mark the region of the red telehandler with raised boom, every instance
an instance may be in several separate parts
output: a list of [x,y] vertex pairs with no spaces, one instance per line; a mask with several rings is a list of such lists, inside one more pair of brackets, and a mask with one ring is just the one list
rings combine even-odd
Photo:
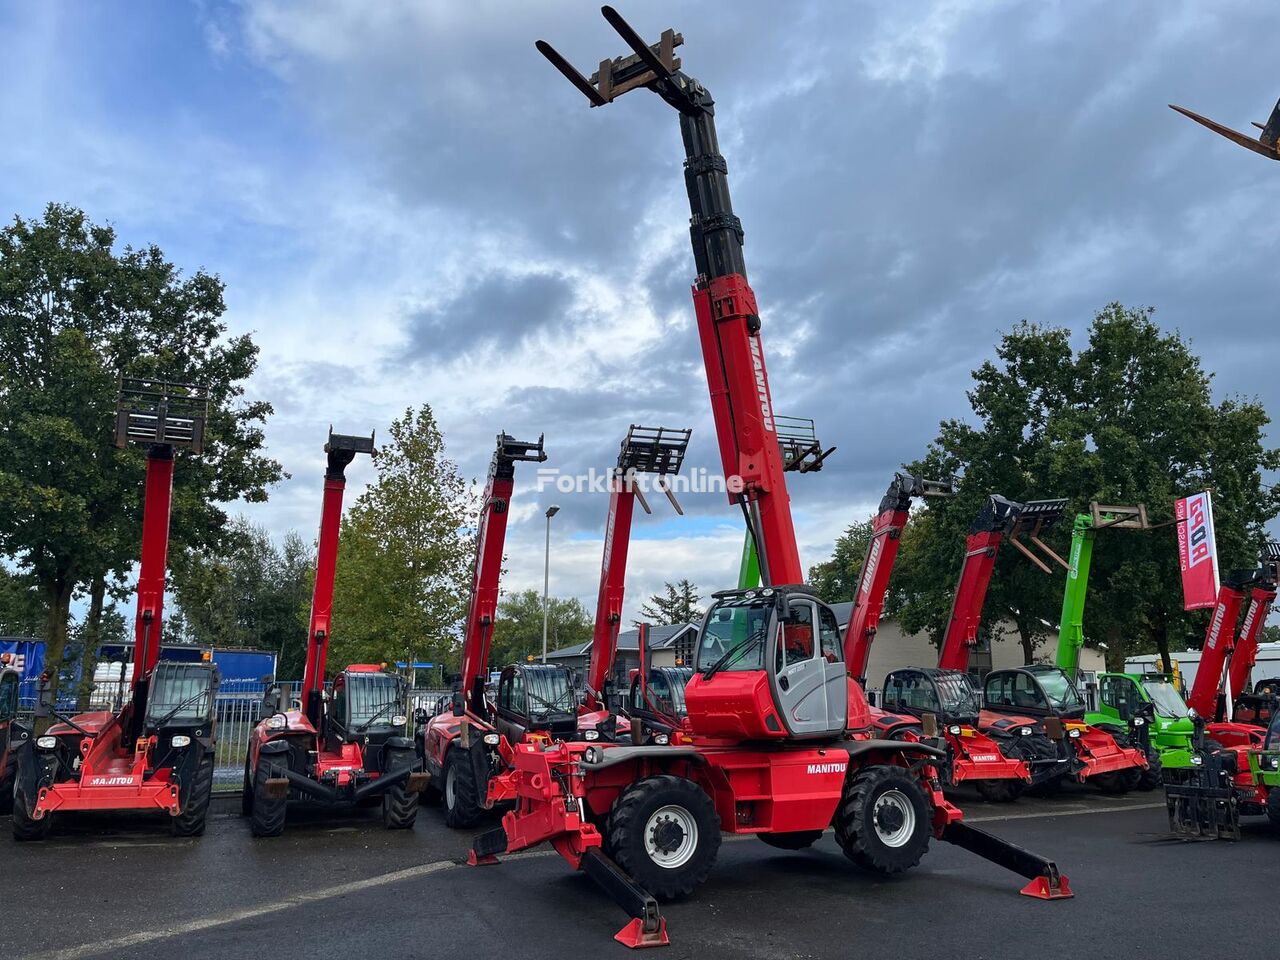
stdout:
[[375,455],[374,437],[333,434],[331,428],[324,448],[327,459],[304,677],[297,710],[290,707],[287,688],[273,686],[264,698],[263,719],[251,732],[245,761],[241,808],[255,837],[275,837],[284,831],[289,801],[307,801],[326,805],[380,803],[383,825],[389,829],[409,829],[414,824],[426,775],[420,771],[412,740],[405,735],[407,695],[405,679],[374,664],[351,664],[336,676],[330,692],[325,690],[326,660],[332,636],[332,609],[346,469],[358,454]]
[[121,378],[114,442],[122,449],[131,443],[146,447],[146,474],[132,672],[127,700],[117,714],[106,710],[63,717],[53,705],[47,673],[42,679],[36,720],[51,716],[58,721],[40,735],[15,722],[17,747],[12,830],[16,840],[39,840],[47,836],[54,813],[82,811],[165,811],[176,836],[198,836],[204,831],[213,782],[215,733],[214,713],[218,674],[211,662],[187,663],[160,660],[160,653],[175,450],[185,448],[198,456],[203,450],[208,401],[203,388],[161,381]]
[[630,89],[650,88],[678,111],[686,152],[686,181],[693,214],[691,232],[698,274],[693,293],[727,486],[747,516],[759,553],[765,588],[717,592],[699,631],[693,677],[684,691],[692,743],[659,745],[566,742],[518,745],[514,757],[517,802],[498,828],[476,837],[470,860],[491,863],[498,855],[549,841],[567,862],[596,879],[634,919],[615,938],[632,948],[668,942],[656,901],[688,895],[709,877],[724,833],[759,835],[796,850],[812,844],[831,826],[846,856],[871,870],[892,875],[916,866],[933,836],[954,842],[1033,879],[1024,892],[1048,898],[1070,895],[1055,864],[962,823],[960,811],[943,798],[931,762],[946,754],[939,746],[874,739],[862,690],[846,674],[841,636],[834,613],[803,586],[760,338],[760,318],[745,273],[741,226],[730,204],[725,162],[718,152],[712,97],[700,83],[680,71],[673,50],[682,39],[668,29],[656,46],[649,47],[610,6],[603,13],[634,54],[602,63],[595,81],[585,78],[543,40],[537,47],[596,106]]
[[652,512],[636,480],[638,474],[651,474],[656,477],[655,484],[667,497],[679,515],[684,512],[665,480],[681,470],[691,435],[691,429],[678,430],[631,425],[621,446],[618,458],[610,477],[610,497],[605,532],[600,582],[584,701],[578,720],[578,729],[585,740],[608,739],[631,735],[628,717],[618,715],[610,706],[609,688],[617,651],[617,641],[622,619],[627,560],[634,508],[637,501],[646,513]]

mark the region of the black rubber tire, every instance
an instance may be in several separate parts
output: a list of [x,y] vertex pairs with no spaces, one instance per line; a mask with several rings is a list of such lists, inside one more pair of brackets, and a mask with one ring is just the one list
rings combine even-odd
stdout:
[[204,835],[212,793],[214,770],[214,755],[211,749],[202,756],[187,794],[187,801],[181,813],[171,818],[171,831],[175,837],[195,837]]
[[982,799],[987,802],[1004,803],[1015,801],[1022,795],[1027,785],[1025,780],[1009,778],[1002,779],[983,779],[972,781]]
[[248,753],[246,755],[243,779],[241,802],[241,816],[246,817],[252,816],[253,806],[254,791],[250,773]]
[[39,820],[32,819],[28,813],[28,804],[20,786],[15,783],[12,816],[12,836],[17,841],[42,841],[49,835],[53,814],[47,813]]
[[443,806],[445,824],[454,829],[469,829],[479,824],[485,812],[481,802],[478,785],[469,759],[462,747],[451,747],[446,755],[444,770]]
[[[641,886],[661,902],[686,897],[705,881],[715,863],[721,842],[720,821],[711,799],[701,787],[686,778],[669,775],[657,775],[640,780],[624,790],[614,803],[607,822],[608,844],[615,862]],[[692,852],[685,862],[675,867],[666,867],[656,863],[647,850],[646,833],[653,818],[666,806],[682,810],[696,829]],[[689,835],[682,832],[676,841],[681,841]]]
[[[836,839],[847,857],[863,868],[885,875],[899,874],[916,866],[928,848],[931,832],[931,812],[928,798],[914,777],[903,768],[889,765],[875,765],[850,770],[834,819]],[[874,811],[881,798],[895,792],[909,804],[915,819],[911,833],[900,846],[889,846],[880,835]]]
[[16,760],[11,754],[4,769],[0,771],[0,815],[6,815],[11,812],[13,805],[16,776]]
[[1269,790],[1265,809],[1270,823],[1274,826],[1280,828],[1280,787],[1271,787]]
[[1129,770],[1118,770],[1088,778],[1088,782],[1094,785],[1102,792],[1109,795],[1125,795],[1132,789],[1132,777]]
[[773,833],[763,833],[757,834],[758,839],[767,845],[783,850],[794,851],[808,848],[821,838],[823,831],[817,830],[813,831],[804,831]]
[[1138,791],[1149,792],[1161,786],[1163,782],[1162,771],[1162,760],[1158,750],[1152,748],[1147,751],[1148,768],[1141,772],[1137,786]]
[[287,814],[288,795],[274,798],[266,795],[267,781],[273,768],[285,761],[277,755],[260,756],[254,775],[254,795],[250,823],[251,834],[256,837],[277,837],[283,833]]
[[[381,798],[382,820],[385,828],[394,830],[411,829],[414,825],[419,808],[420,792],[408,790],[407,781],[403,781],[384,792]],[[415,758],[411,755],[403,759],[408,761],[407,765],[412,769],[419,769]],[[388,768],[397,771],[402,770],[404,766],[389,762]]]

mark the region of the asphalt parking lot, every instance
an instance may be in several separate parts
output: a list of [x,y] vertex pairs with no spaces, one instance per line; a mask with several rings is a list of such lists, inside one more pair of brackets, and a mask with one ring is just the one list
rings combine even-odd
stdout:
[[[100,819],[66,821],[45,844],[12,844],[0,819],[0,875],[6,879],[0,957],[33,960],[166,955],[191,958],[348,955],[386,960],[451,956],[521,958],[628,956],[611,938],[627,919],[594,884],[547,850],[533,851],[486,868],[461,866],[470,838],[444,828],[436,809],[424,808],[412,833],[384,832],[373,812],[339,816],[291,812],[290,828],[279,840],[253,840],[229,803],[222,802],[203,839],[171,839],[163,821]],[[784,853],[747,838],[724,843],[713,877],[690,901],[664,906],[672,944],[662,955],[677,958],[929,957],[938,958],[1068,957],[1087,953],[1143,958],[1273,955],[1273,925],[1239,899],[1241,889],[1269,904],[1280,838],[1261,822],[1251,822],[1242,843],[1191,843],[1167,839],[1161,793],[1140,793],[1117,799],[1079,790],[1054,799],[992,805],[961,798],[969,821],[1057,860],[1077,894],[1073,901],[1043,902],[1017,896],[1022,880],[948,844],[934,843],[918,870],[893,881],[866,875],[847,862],[829,835],[807,853]]]

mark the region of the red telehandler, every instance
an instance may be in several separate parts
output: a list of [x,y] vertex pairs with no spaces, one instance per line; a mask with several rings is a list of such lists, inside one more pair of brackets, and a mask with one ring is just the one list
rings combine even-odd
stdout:
[[516,664],[503,669],[494,703],[488,699],[489,656],[496,616],[507,521],[517,462],[542,462],[547,459],[541,435],[536,443],[522,442],[504,433],[498,436],[481,505],[473,581],[464,633],[460,685],[448,705],[433,717],[417,716],[416,749],[431,783],[430,792],[441,797],[446,825],[455,828],[473,828],[494,805],[510,798],[499,775],[509,767],[514,744],[535,736],[540,742],[550,736],[573,736],[578,726],[571,678],[564,666],[541,664]]
[[691,232],[698,272],[694,297],[726,479],[748,520],[760,557],[765,588],[717,592],[698,633],[693,677],[684,691],[692,743],[649,746],[602,743],[521,744],[514,753],[517,804],[498,828],[476,837],[472,862],[492,862],[497,854],[548,842],[576,869],[587,871],[634,918],[615,938],[632,948],[668,942],[656,900],[688,895],[709,877],[724,833],[762,835],[796,850],[811,844],[834,825],[837,842],[852,860],[880,873],[895,874],[917,865],[932,837],[949,840],[1033,879],[1025,892],[1049,898],[1070,895],[1054,864],[961,822],[962,813],[943,798],[931,762],[946,755],[938,745],[874,739],[862,689],[847,676],[835,613],[799,583],[802,576],[774,424],[755,301],[745,275],[741,226],[730,205],[724,158],[718,153],[711,96],[699,83],[681,72],[672,52],[680,38],[670,29],[650,48],[611,7],[602,9],[634,54],[603,63],[594,82],[585,78],[544,41],[537,48],[597,106],[627,90],[648,87],[677,109],[686,149],[686,180],[693,213]]
[[52,703],[47,675],[42,680],[36,719],[53,716],[57,721],[41,736],[18,724],[12,832],[16,840],[39,840],[47,836],[54,812],[91,811],[165,811],[176,836],[196,836],[203,833],[214,779],[214,713],[218,674],[211,663],[182,663],[159,660],[175,450],[183,448],[199,456],[203,448],[208,395],[199,387],[158,381],[122,378],[114,438],[119,448],[133,442],[146,448],[146,478],[133,666],[128,700],[117,713],[102,711],[63,717]]
[[[880,709],[872,708],[872,718],[880,734],[892,739],[923,738],[925,725],[940,730],[948,751],[939,773],[945,785],[972,783],[988,801],[1011,801],[1027,787],[1063,773],[1059,748],[1031,722],[985,733],[978,728],[982,697],[966,671],[909,666],[892,672],[885,679]],[[955,495],[954,482],[934,481],[899,473],[890,484],[874,522],[845,640],[846,658],[850,671],[865,686],[865,671],[912,498]],[[975,523],[1004,535],[1016,533],[1023,507],[995,497],[988,500]],[[985,557],[985,549],[966,558],[968,562]],[[1008,509],[994,510],[996,503]]]
[[646,513],[652,512],[635,480],[637,474],[647,473],[657,476],[656,483],[680,515],[684,513],[665,479],[678,473],[683,463],[691,435],[691,429],[676,430],[631,425],[621,446],[617,462],[610,477],[610,498],[605,533],[600,582],[584,702],[578,718],[578,730],[586,740],[607,739],[630,735],[630,721],[610,709],[608,689],[617,651],[617,640],[622,618],[627,559],[634,507],[637,500]]
[[419,771],[413,741],[405,736],[407,692],[404,678],[371,664],[351,664],[334,679],[330,696],[325,691],[326,660],[331,638],[333,597],[346,469],[360,453],[375,456],[374,437],[333,434],[331,428],[324,448],[327,458],[306,661],[299,708],[291,709],[286,688],[274,686],[264,699],[263,716],[250,735],[244,770],[242,813],[249,818],[253,836],[278,837],[284,830],[289,802],[305,800],[325,804],[380,802],[384,827],[405,830],[414,824],[426,775]]

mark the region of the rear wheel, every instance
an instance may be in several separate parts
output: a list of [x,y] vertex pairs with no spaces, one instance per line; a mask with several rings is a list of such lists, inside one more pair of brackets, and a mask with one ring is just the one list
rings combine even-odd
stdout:
[[1280,827],[1280,786],[1274,786],[1269,788],[1266,804],[1266,812],[1270,821],[1273,826]]
[[260,755],[254,774],[254,791],[250,821],[251,835],[258,837],[275,837],[282,834],[285,826],[287,807],[287,794],[277,797],[272,797],[267,794],[267,782],[275,771],[281,767],[287,768],[287,759],[278,755]]
[[808,848],[821,838],[823,831],[819,830],[774,833],[763,833],[757,834],[758,839],[767,845],[780,849],[794,851]]
[[178,815],[171,818],[171,830],[175,836],[191,837],[202,835],[205,830],[212,791],[214,768],[214,755],[210,750],[201,758],[196,770],[182,810]]
[[52,814],[46,813],[41,819],[33,819],[29,814],[29,804],[20,785],[16,784],[13,795],[12,834],[16,841],[40,841],[47,837],[51,827]]
[[989,802],[1012,802],[1022,795],[1026,786],[1025,780],[1006,778],[1004,779],[985,779],[973,781],[982,799]]
[[670,775],[659,775],[640,780],[623,791],[614,804],[607,825],[608,845],[617,864],[640,885],[659,900],[671,900],[688,895],[706,879],[715,862],[721,841],[719,817],[710,798],[702,788],[688,779]]
[[843,793],[834,818],[836,838],[847,857],[862,867],[886,875],[901,873],[917,865],[928,847],[931,831],[928,799],[917,781],[902,767],[878,765],[851,771],[845,782]]
[[474,771],[466,752],[460,747],[449,748],[444,768],[445,782],[443,792],[444,817],[446,825],[455,829],[464,829],[476,826],[483,817],[484,812]]

